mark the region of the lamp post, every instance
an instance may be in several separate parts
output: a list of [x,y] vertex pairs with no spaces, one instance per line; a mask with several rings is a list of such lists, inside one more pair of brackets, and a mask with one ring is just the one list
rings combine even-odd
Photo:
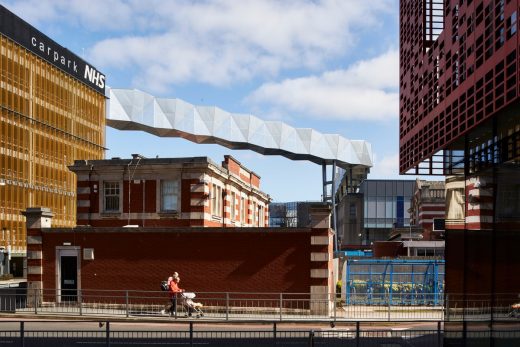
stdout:
[[[142,159],[146,158],[139,154],[132,154],[132,158],[128,164],[127,166],[128,180],[128,218],[127,225],[130,225],[131,219],[131,183],[135,174],[137,168],[141,160]],[[137,159],[137,163],[136,163],[132,173],[130,173],[130,167],[133,162],[134,159]],[[144,215],[144,210],[143,213]]]

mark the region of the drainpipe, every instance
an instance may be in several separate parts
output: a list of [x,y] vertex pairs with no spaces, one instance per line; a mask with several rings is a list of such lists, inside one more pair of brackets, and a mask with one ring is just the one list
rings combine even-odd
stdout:
[[[91,177],[94,165],[92,164],[90,164],[90,167],[88,175],[89,189],[91,188]],[[88,218],[88,222],[89,226],[91,222],[91,211],[92,207],[90,203],[89,202]],[[88,162],[86,159],[85,163],[88,164]],[[89,193],[89,200],[91,195]],[[98,188],[99,190],[99,187]]]
[[225,227],[225,198],[227,195],[227,191],[225,187],[225,185],[222,191],[222,227]]

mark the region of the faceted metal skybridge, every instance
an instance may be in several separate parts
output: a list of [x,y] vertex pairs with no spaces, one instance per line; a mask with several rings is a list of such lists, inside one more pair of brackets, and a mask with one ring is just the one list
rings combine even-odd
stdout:
[[[368,142],[360,140],[349,140],[337,134],[323,134],[309,128],[294,128],[281,121],[264,121],[253,115],[230,113],[213,106],[196,106],[179,99],[157,98],[140,90],[120,89],[109,89],[107,92],[109,99],[106,124],[120,130],[139,130],[163,137],[179,137],[201,144],[218,144],[231,149],[248,149],[264,155],[279,155],[294,160],[306,160],[322,165],[323,185],[323,201],[330,201],[335,208],[335,194],[338,181],[336,166],[340,167],[347,176],[347,190],[352,191],[366,177],[372,164],[372,155],[371,146]],[[327,165],[332,165],[332,179],[327,180]],[[336,216],[333,212],[334,226],[336,231]],[[330,184],[330,194],[327,188]]]
[[293,160],[305,160],[320,164],[330,165],[335,162],[337,166],[348,170],[357,167],[367,169],[372,166],[371,144],[361,140],[349,140],[337,134],[323,134],[309,128],[294,128],[281,121],[265,121],[248,114],[230,113],[213,106],[196,106],[179,99],[171,99],[157,98],[140,90],[118,89],[110,89],[109,94],[110,101],[107,116],[107,125],[120,130],[141,130],[162,137],[181,137],[196,143],[207,144],[218,144],[231,149],[248,149],[266,155],[281,155]]

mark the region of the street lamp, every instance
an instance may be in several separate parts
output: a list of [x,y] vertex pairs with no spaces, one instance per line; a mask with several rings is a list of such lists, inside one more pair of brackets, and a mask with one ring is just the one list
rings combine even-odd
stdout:
[[[142,159],[145,159],[145,157],[139,154],[132,154],[132,158],[128,164],[127,166],[128,176],[128,220],[127,225],[130,225],[131,217],[131,181],[132,181],[135,174],[137,168],[139,164]],[[133,162],[134,159],[137,159],[137,163],[136,163],[132,173],[130,173],[130,167]]]

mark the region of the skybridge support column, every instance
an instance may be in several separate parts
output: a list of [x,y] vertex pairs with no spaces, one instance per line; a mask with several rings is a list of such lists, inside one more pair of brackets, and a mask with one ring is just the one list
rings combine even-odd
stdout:
[[327,166],[324,162],[322,165],[322,182],[323,190],[322,197],[322,201],[325,202],[327,201]]
[[332,166],[332,180],[331,178],[332,186],[331,194],[332,198],[332,210],[333,224],[332,226],[334,230],[334,252],[338,252],[338,236],[337,227],[336,206],[336,182],[335,178],[336,168],[336,162],[334,159]]
[[[327,164],[322,164],[322,175],[323,189],[322,202],[331,202],[332,206],[332,223],[331,227],[334,231],[334,241],[333,248],[335,252],[338,251],[337,221],[336,212],[336,200],[335,195],[336,187],[335,176],[337,164],[335,160],[332,161],[332,168],[331,177],[329,181],[327,178]],[[331,193],[329,197],[328,193],[327,188],[330,184],[331,188]]]

